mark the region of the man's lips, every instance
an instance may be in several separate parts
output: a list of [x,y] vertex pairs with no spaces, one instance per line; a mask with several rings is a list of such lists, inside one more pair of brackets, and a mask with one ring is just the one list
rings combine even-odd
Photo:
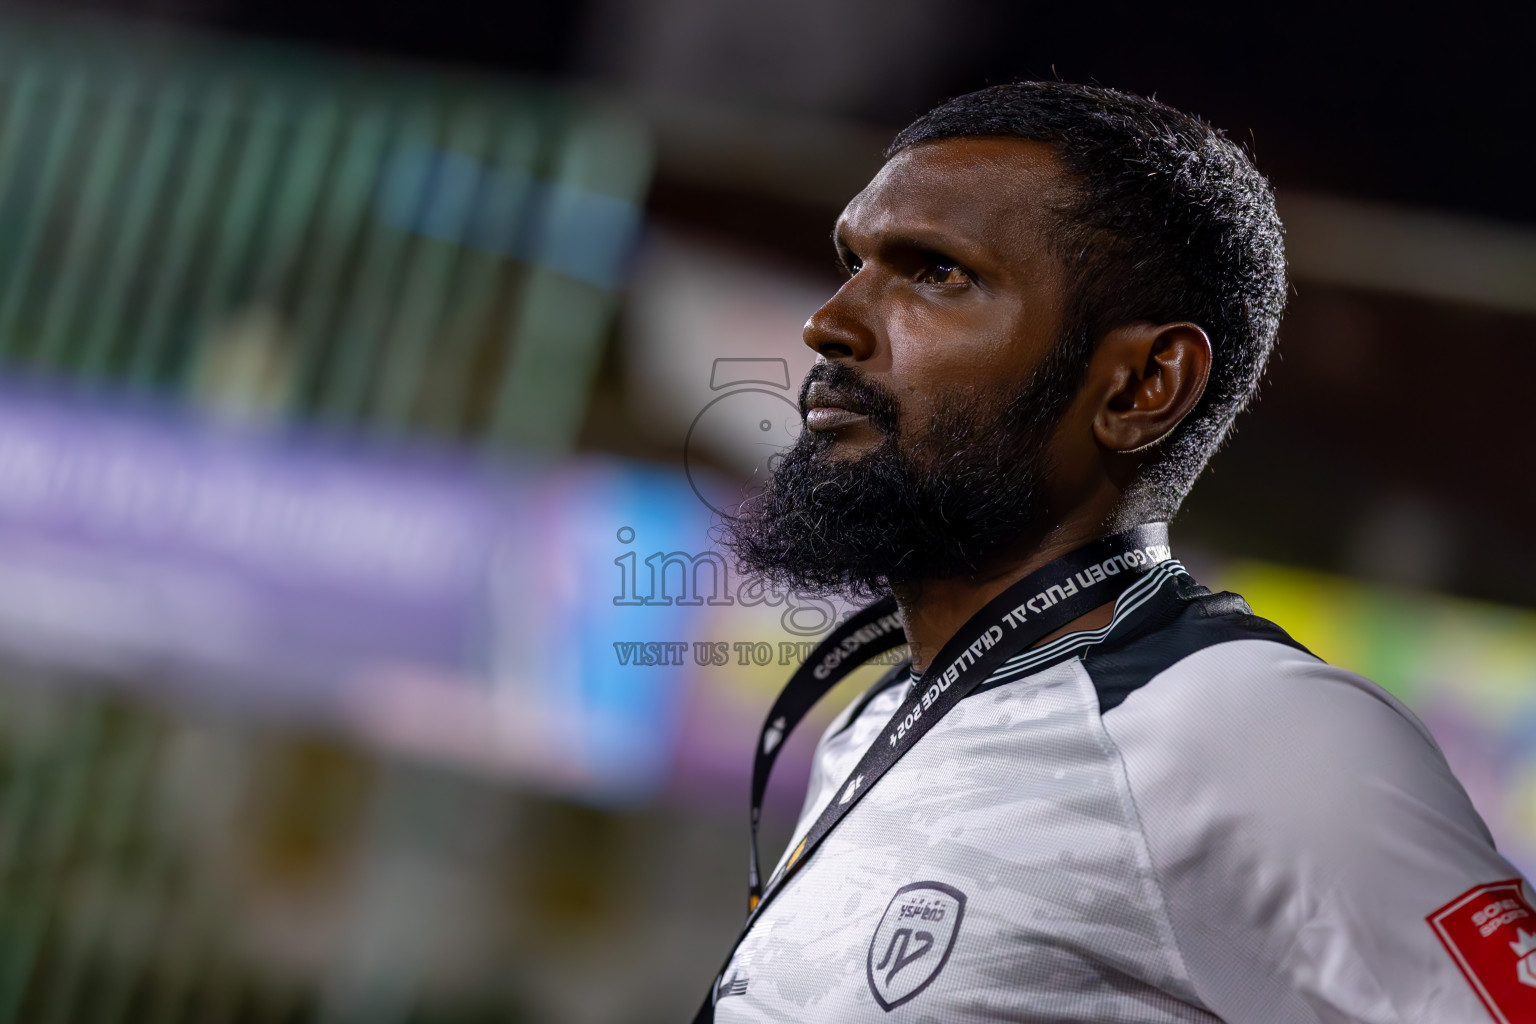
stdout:
[[808,409],[805,419],[806,426],[813,431],[829,431],[861,421],[867,420],[867,415],[835,406],[821,406]]
[[855,398],[820,384],[812,384],[804,401],[806,406],[805,421],[807,428],[816,431],[829,431],[865,420],[869,417],[863,410],[863,404]]

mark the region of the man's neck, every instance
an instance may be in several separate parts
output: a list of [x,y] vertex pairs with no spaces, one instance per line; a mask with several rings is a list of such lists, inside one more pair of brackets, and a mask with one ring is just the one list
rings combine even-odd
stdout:
[[[1085,528],[1069,529],[1065,525],[1049,532],[1040,542],[1031,546],[1028,552],[999,560],[998,565],[976,575],[907,583],[893,587],[906,632],[914,670],[922,673],[945,645],[971,617],[1011,585],[1050,562],[1104,535],[1102,529]],[[1041,644],[1074,630],[1100,627],[1111,620],[1114,602],[1110,600],[1037,641]]]

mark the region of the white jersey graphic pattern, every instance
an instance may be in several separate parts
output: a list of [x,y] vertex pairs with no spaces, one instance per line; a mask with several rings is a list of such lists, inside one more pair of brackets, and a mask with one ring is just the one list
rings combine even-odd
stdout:
[[[961,702],[871,788],[761,916],[724,973],[734,986],[716,1001],[715,1021],[736,1022],[1212,1022],[1422,1024],[1492,1019],[1424,918],[1472,887],[1519,875],[1502,857],[1422,724],[1377,686],[1266,635],[1238,601],[1207,596],[1173,565],[1124,597],[1111,628],[1067,637],[1006,663],[981,690]],[[796,838],[850,786],[848,774],[898,706],[908,684],[896,684],[837,720],[822,739]]]

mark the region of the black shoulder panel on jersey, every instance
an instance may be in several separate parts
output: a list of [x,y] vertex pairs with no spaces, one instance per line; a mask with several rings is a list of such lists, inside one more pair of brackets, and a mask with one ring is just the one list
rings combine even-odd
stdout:
[[1226,642],[1249,639],[1271,640],[1311,654],[1277,625],[1256,615],[1240,596],[1231,592],[1213,593],[1184,576],[1174,595],[1175,599],[1123,639],[1087,650],[1082,659],[1097,692],[1102,714],[1120,705],[1130,694],[1179,661],[1207,647]]

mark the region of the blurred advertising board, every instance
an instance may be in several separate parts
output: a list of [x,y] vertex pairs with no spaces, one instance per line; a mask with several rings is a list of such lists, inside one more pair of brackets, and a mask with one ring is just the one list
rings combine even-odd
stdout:
[[681,773],[737,795],[756,725],[772,691],[843,609],[823,599],[766,591],[742,580],[710,543],[716,520],[689,480],[706,481],[707,468],[665,470],[610,460],[492,461],[445,448],[345,441],[299,430],[239,431],[192,415],[124,401],[89,400],[12,386],[0,397],[0,644],[9,654],[75,675],[153,688],[174,697],[339,723],[378,743],[602,799],[647,797]]
[[369,446],[280,433],[236,433],[183,415],[9,389],[0,403],[0,644],[23,657],[94,676],[154,683],[190,696],[340,718],[389,743],[542,777],[577,788],[645,788],[664,772],[677,680],[620,671],[607,643],[622,609],[611,602],[613,516],[660,535],[654,524],[704,518],[691,494],[662,486],[645,470],[602,463],[499,466],[445,451]]

